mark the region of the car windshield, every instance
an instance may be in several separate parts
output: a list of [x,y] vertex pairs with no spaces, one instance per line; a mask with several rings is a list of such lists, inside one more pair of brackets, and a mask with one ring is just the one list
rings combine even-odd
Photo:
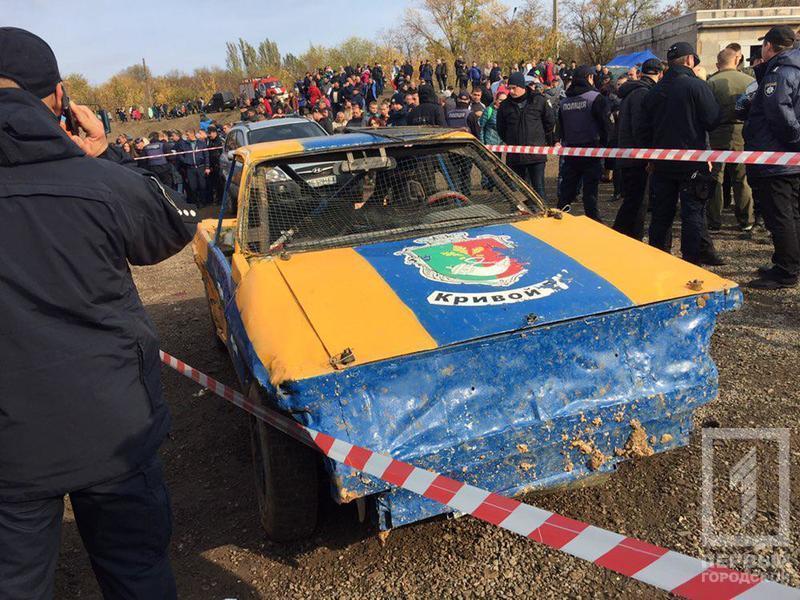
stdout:
[[281,123],[249,131],[248,140],[249,144],[300,138],[316,137],[326,135],[325,131],[315,123],[310,121],[301,123]]
[[346,246],[411,237],[418,233],[426,235],[460,228],[527,218],[534,212],[543,209],[542,202],[487,150],[470,143],[454,143],[390,145],[349,152],[340,151],[259,164],[249,179],[247,205],[240,230],[242,247],[251,253],[264,254]]

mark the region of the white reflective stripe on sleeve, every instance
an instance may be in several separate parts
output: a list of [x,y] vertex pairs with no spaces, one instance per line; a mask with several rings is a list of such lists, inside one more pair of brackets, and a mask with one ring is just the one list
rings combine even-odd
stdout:
[[552,513],[526,504],[520,504],[498,525],[501,527],[526,537],[533,531],[543,524],[546,520],[552,516]]
[[473,486],[465,484],[453,497],[448,503],[448,505],[463,513],[471,514],[488,496],[489,492]]
[[637,572],[633,577],[638,580],[666,590],[672,590],[708,569],[712,565],[704,561],[671,551],[668,552],[646,567]]
[[578,557],[592,562],[605,554],[625,539],[625,536],[603,529],[595,527],[590,525],[577,536],[561,548],[561,550]]

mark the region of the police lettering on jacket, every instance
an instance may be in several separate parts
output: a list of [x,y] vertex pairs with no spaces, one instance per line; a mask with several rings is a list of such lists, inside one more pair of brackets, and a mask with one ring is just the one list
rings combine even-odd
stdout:
[[565,146],[583,146],[595,143],[601,136],[592,113],[592,105],[600,94],[596,91],[588,91],[577,96],[564,98],[560,103],[560,110],[563,127],[562,142]]
[[470,112],[470,107],[458,107],[447,111],[446,117],[448,127],[467,128],[467,118]]
[[167,161],[165,155],[164,144],[161,142],[154,142],[144,146],[143,153],[147,158],[148,156],[147,163],[149,167],[167,165]]

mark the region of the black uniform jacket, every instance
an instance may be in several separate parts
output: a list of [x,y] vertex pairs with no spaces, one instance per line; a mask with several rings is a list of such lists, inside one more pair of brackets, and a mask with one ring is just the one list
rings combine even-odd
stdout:
[[176,253],[192,238],[182,219],[190,212],[148,173],[121,165],[123,155],[110,148],[101,159],[88,157],[62,132],[53,114],[36,97],[20,89],[0,89],[0,401],[0,501],[20,501],[57,495],[127,475],[153,456],[169,429],[169,413],[162,397],[158,338],[132,281],[129,264],[152,265]]
[[[708,132],[714,129],[717,125],[720,109],[707,83],[698,78],[690,68],[680,65],[669,67],[662,79],[647,92],[642,105],[644,117],[635,124],[635,137],[650,148],[687,149],[703,150],[708,148]],[[675,161],[654,161],[656,171],[693,171],[698,169],[699,163]]]

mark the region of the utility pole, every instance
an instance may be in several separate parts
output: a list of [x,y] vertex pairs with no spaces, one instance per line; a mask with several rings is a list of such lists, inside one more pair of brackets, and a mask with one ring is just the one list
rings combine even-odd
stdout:
[[553,21],[552,28],[553,34],[555,38],[556,48],[556,56],[553,58],[557,58],[560,53],[559,25],[558,0],[553,0]]
[[144,56],[142,59],[143,73],[145,80],[145,90],[147,105],[148,107],[152,106],[152,101],[149,76]]

